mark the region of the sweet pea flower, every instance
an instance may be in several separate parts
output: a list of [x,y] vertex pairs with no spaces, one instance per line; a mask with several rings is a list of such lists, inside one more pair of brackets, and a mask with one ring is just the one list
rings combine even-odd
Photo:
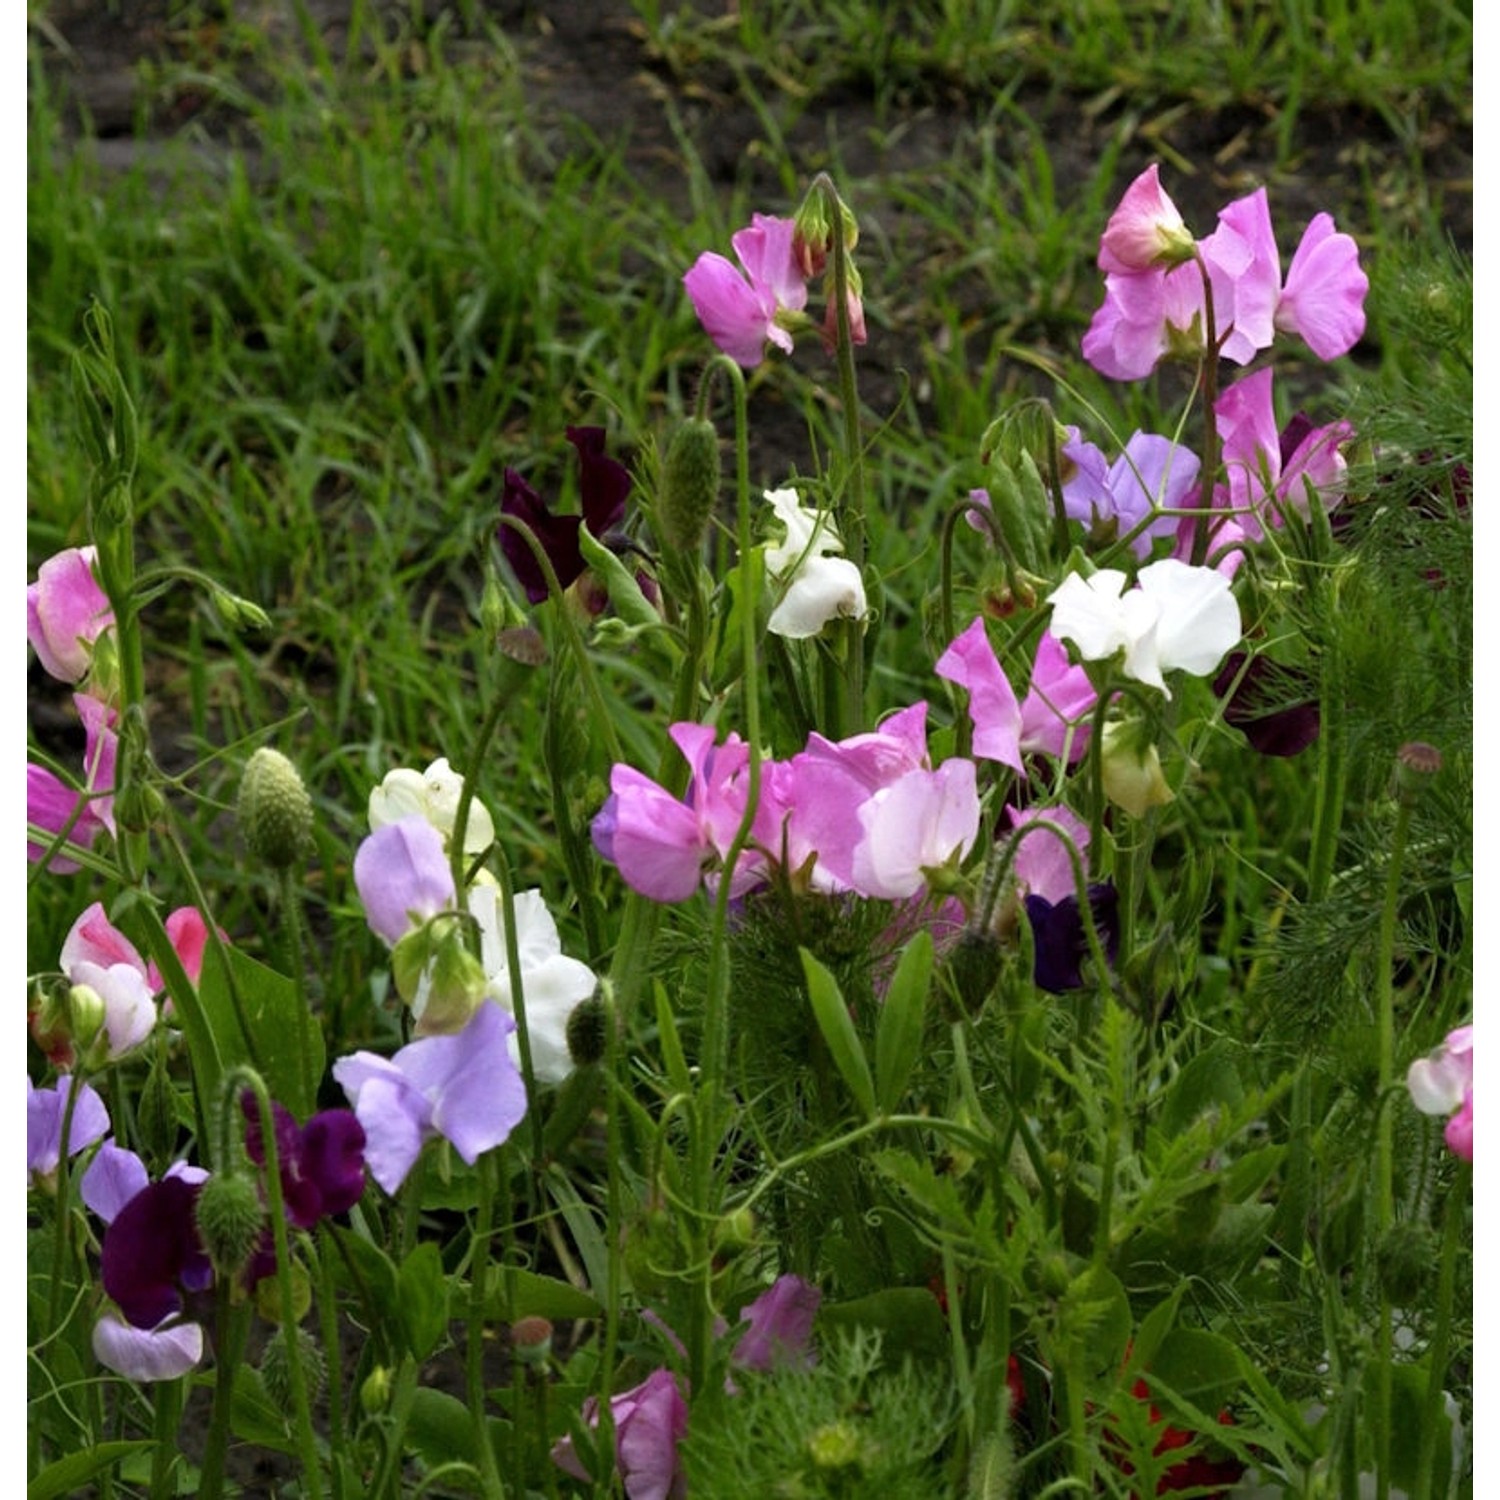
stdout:
[[1350,235],[1335,231],[1332,217],[1327,212],[1317,214],[1307,227],[1294,255],[1273,316],[1276,330],[1298,334],[1321,360],[1330,360],[1350,351],[1363,335],[1365,327],[1364,303],[1369,282],[1359,265],[1357,244]]
[[[372,831],[410,816],[423,817],[442,834],[445,844],[451,840],[459,804],[464,788],[464,777],[451,769],[447,757],[433,761],[422,773],[409,768],[398,768],[388,773],[380,784],[371,790],[368,806],[368,820]],[[495,834],[492,816],[483,802],[474,796],[470,801],[464,839],[464,853],[482,854],[494,842]]]
[[1136,431],[1111,465],[1099,449],[1081,438],[1077,427],[1068,427],[1069,441],[1062,446],[1062,455],[1072,463],[1072,472],[1062,485],[1065,513],[1090,529],[1108,529],[1110,535],[1125,535],[1147,523],[1129,544],[1136,556],[1142,560],[1149,558],[1155,538],[1176,536],[1180,517],[1160,512],[1181,509],[1191,501],[1200,471],[1200,459],[1164,436]]
[[1179,263],[1192,257],[1194,241],[1173,201],[1160,186],[1158,165],[1154,162],[1130,184],[1107,225],[1101,240],[1098,264],[1106,272],[1142,272]]
[[98,550],[92,546],[64,550],[41,564],[36,582],[27,587],[27,636],[47,674],[64,682],[77,683],[86,677],[92,664],[94,641],[115,624],[108,599],[93,573]]
[[[551,564],[560,589],[566,590],[587,571],[578,540],[580,527],[586,526],[592,536],[602,541],[622,525],[631,482],[627,468],[605,455],[605,430],[597,427],[568,427],[565,435],[578,454],[580,469],[581,514],[555,515],[515,469],[505,469],[500,514],[524,523],[534,533]],[[547,578],[528,541],[511,524],[498,527],[501,550],[532,605],[546,600],[549,592]]]
[[898,900],[913,896],[927,882],[927,873],[966,857],[976,838],[981,817],[975,764],[972,760],[953,758],[934,770],[915,769],[872,794],[858,809],[863,835],[853,854],[852,887],[858,894],[877,899]]
[[805,639],[817,635],[830,620],[844,618],[863,620],[869,612],[860,571],[849,559],[828,554],[841,552],[843,545],[828,513],[805,508],[793,489],[780,489],[764,493],[784,529],[784,541],[766,548],[765,561],[768,574],[782,586],[783,592],[768,621],[768,630],[789,639]]
[[744,368],[753,368],[763,360],[767,342],[790,354],[795,346],[787,324],[798,326],[807,303],[806,278],[793,250],[795,220],[755,214],[751,225],[735,233],[730,240],[745,274],[726,258],[714,252],[703,252],[682,279],[702,326],[716,346]]
[[129,1324],[138,1329],[151,1330],[184,1310],[185,1298],[206,1289],[212,1284],[213,1267],[197,1233],[194,1212],[201,1183],[170,1175],[140,1190],[123,1206],[108,1225],[101,1247],[101,1281]]
[[[310,1230],[324,1217],[345,1212],[360,1200],[364,1187],[365,1130],[351,1110],[339,1108],[318,1111],[301,1127],[284,1105],[271,1101],[278,1166],[286,1218],[297,1227]],[[258,1105],[253,1092],[247,1089],[240,1098],[246,1122],[245,1148],[250,1160],[263,1169],[267,1163]]]
[[[62,1131],[72,1080],[69,1075],[61,1075],[50,1088],[39,1089],[27,1078],[27,1159],[28,1185],[48,1183],[57,1170],[63,1154]],[[106,1135],[110,1127],[108,1112],[100,1096],[88,1083],[81,1083],[78,1088],[68,1135],[67,1155],[70,1159]]]
[[426,1141],[440,1136],[448,1140],[466,1163],[473,1165],[479,1155],[504,1141],[527,1111],[525,1089],[507,1044],[516,1022],[496,1002],[484,1001],[461,1034],[426,1037],[408,1044],[388,1060],[365,1050],[341,1058],[333,1065],[333,1076],[345,1092],[366,1135],[365,1161],[373,1178],[392,1195],[400,1188]]
[[64,942],[58,965],[73,986],[91,990],[102,1004],[105,1056],[115,1060],[145,1041],[155,1026],[157,1015],[153,983],[147,966],[131,942],[109,922],[101,902],[95,902],[78,917]]
[[1444,1133],[1445,1142],[1456,1157],[1470,1164],[1473,1159],[1473,1024],[1452,1030],[1442,1044],[1428,1055],[1413,1062],[1408,1070],[1407,1085],[1415,1107],[1425,1115],[1450,1115]]
[[989,640],[982,617],[977,617],[935,663],[936,673],[959,684],[969,693],[969,711],[974,727],[973,753],[1023,772],[1022,755],[1037,752],[1077,760],[1086,748],[1089,730],[1086,720],[1098,697],[1085,669],[1069,663],[1064,646],[1050,631],[1039,642],[1027,698],[1019,703]]
[[[727,853],[737,833],[748,795],[749,747],[732,732],[720,747],[713,727],[684,721],[673,725],[668,732],[693,772],[686,794],[678,799],[636,769],[617,763],[611,772],[611,794],[591,824],[591,838],[601,856],[615,865],[631,888],[657,901],[680,902],[695,894],[707,868]],[[742,894],[760,878],[763,856],[744,856],[731,877],[734,894]],[[756,812],[751,836],[762,849],[768,846],[774,825],[769,807],[763,800]]]
[[1053,605],[1052,633],[1075,644],[1084,661],[1106,660],[1122,652],[1124,674],[1171,695],[1162,673],[1181,669],[1199,677],[1211,673],[1244,633],[1238,606],[1225,576],[1213,569],[1193,566],[1169,557],[1140,569],[1135,587],[1127,589],[1124,573],[1105,568],[1086,578],[1071,572],[1047,600]]
[[812,1329],[821,1302],[822,1290],[794,1274],[785,1274],[740,1312],[740,1321],[747,1325],[731,1356],[734,1366],[753,1371],[766,1371],[777,1368],[810,1368],[815,1358],[811,1345]]
[[1306,672],[1274,662],[1262,653],[1253,656],[1237,651],[1230,653],[1213,683],[1214,694],[1224,699],[1223,722],[1243,732],[1252,749],[1263,755],[1286,758],[1299,754],[1317,740],[1322,725],[1315,683]]
[[[1054,904],[1077,891],[1071,857],[1063,839],[1049,829],[1041,828],[1028,833],[1017,841],[1010,871],[1023,894],[1036,895]],[[1019,831],[1038,821],[1056,825],[1071,841],[1087,871],[1086,853],[1091,838],[1089,825],[1066,807],[1058,805],[1025,809],[1007,806],[1006,813],[1012,828]]]
[[[588,965],[563,953],[556,922],[537,889],[517,893],[513,900],[527,1031],[534,1075],[542,1083],[561,1083],[574,1069],[567,1041],[567,1022],[575,1008],[593,995],[599,981]],[[480,928],[483,967],[488,977],[488,995],[513,1016],[516,1009],[507,957],[504,912],[496,887],[480,884],[470,891],[467,903]],[[512,1033],[509,1047],[515,1063],[520,1064],[519,1038]]]
[[1293,420],[1285,433],[1278,432],[1272,397],[1273,371],[1268,367],[1230,385],[1217,400],[1214,408],[1227,478],[1227,502],[1250,537],[1261,537],[1263,522],[1279,527],[1288,508],[1307,518],[1311,492],[1329,510],[1343,497],[1347,464],[1341,449],[1354,438],[1351,425],[1341,420],[1315,429],[1305,417]]
[[[613,1396],[610,1403],[614,1432],[616,1468],[622,1479],[628,1500],[683,1500],[687,1493],[685,1479],[679,1464],[677,1446],[688,1430],[688,1409],[675,1375],[667,1369],[656,1369],[638,1386]],[[552,1460],[566,1473],[583,1481],[592,1478],[577,1457],[570,1437],[563,1437],[551,1449]],[[589,1397],[583,1404],[583,1420],[590,1429],[598,1429],[599,1415],[597,1398]]]
[[[168,1312],[153,1328],[136,1327],[114,1310],[107,1310],[96,1323],[91,1340],[96,1357],[104,1367],[141,1383],[177,1378],[195,1367],[203,1356],[203,1335],[200,1323],[183,1320],[177,1311]],[[109,1227],[125,1208],[151,1185],[145,1165],[135,1153],[119,1147],[110,1139],[103,1143],[79,1182],[80,1199]],[[164,1180],[177,1179],[194,1189],[207,1179],[207,1172],[180,1162],[169,1168]]]
[[438,913],[454,907],[455,889],[442,835],[424,816],[406,816],[376,829],[358,846],[353,867],[355,882],[370,928],[392,946]]
[[[113,795],[118,739],[114,727],[118,716],[112,707],[83,693],[73,696],[85,728],[84,793],[80,794],[45,767],[27,763],[27,822],[55,836],[67,829],[67,844],[89,850],[102,832],[114,836]],[[60,874],[75,873],[81,866],[61,852],[54,855],[48,866],[50,872]],[[45,857],[46,845],[28,840],[26,857],[33,863]]]

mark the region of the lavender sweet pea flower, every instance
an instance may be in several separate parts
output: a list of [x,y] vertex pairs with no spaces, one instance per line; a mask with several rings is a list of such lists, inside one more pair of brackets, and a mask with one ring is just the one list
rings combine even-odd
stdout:
[[[38,1089],[27,1078],[27,1159],[28,1183],[48,1178],[56,1171],[62,1156],[62,1131],[72,1079],[63,1074],[50,1088]],[[79,1086],[69,1129],[67,1154],[71,1158],[107,1134],[110,1127],[108,1112],[98,1093],[88,1083]]]
[[132,1326],[113,1313],[107,1311],[95,1324],[91,1342],[95,1356],[105,1368],[141,1384],[176,1379],[194,1369],[202,1359],[204,1343],[202,1326],[197,1322],[177,1321],[171,1314],[153,1329],[143,1329]]
[[731,1362],[742,1369],[762,1371],[786,1367],[809,1368],[815,1359],[811,1344],[812,1329],[821,1301],[821,1289],[793,1274],[786,1274],[741,1311],[740,1319],[749,1326],[736,1345]]
[[378,828],[361,843],[354,859],[354,878],[371,929],[392,946],[415,927],[454,905],[455,889],[442,834],[422,816],[412,816]]
[[333,1077],[344,1089],[366,1134],[365,1160],[373,1178],[392,1195],[401,1186],[426,1141],[441,1136],[450,1141],[464,1161],[472,1165],[481,1153],[503,1142],[526,1112],[525,1089],[506,1042],[516,1023],[495,1001],[484,1001],[462,1033],[427,1037],[413,1042],[387,1060],[365,1050],[340,1059],[333,1067]]
[[45,670],[55,678],[72,684],[83,680],[92,665],[94,641],[114,623],[107,596],[97,582],[92,568],[98,553],[93,547],[66,549],[41,564],[36,582],[27,587],[27,635]]
[[1070,663],[1065,646],[1051,631],[1045,631],[1039,640],[1027,696],[1022,702],[1020,748],[1023,753],[1042,753],[1075,762],[1085,753],[1091,731],[1090,717],[1099,696],[1083,666]]
[[[610,1398],[615,1437],[615,1460],[628,1500],[684,1500],[687,1486],[678,1461],[677,1443],[687,1434],[688,1409],[675,1375],[666,1369],[657,1369],[638,1386]],[[583,1481],[591,1478],[575,1454],[571,1438],[563,1437],[551,1450],[553,1461],[568,1474]],[[583,1405],[583,1420],[591,1429],[598,1426],[598,1398],[589,1397]]]

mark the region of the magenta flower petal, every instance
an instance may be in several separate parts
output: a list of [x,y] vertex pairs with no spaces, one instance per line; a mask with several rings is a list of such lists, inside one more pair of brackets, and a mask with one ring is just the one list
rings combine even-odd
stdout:
[[1243,366],[1274,341],[1274,319],[1281,293],[1280,263],[1264,187],[1220,210],[1218,229],[1201,243],[1200,250],[1209,271],[1213,289],[1216,327],[1223,356]]
[[1084,667],[1070,663],[1065,646],[1051,631],[1045,631],[1039,640],[1028,692],[1021,705],[1021,730],[1020,747],[1023,752],[1039,752],[1059,757],[1066,753],[1071,764],[1085,753],[1091,731],[1090,720],[1098,695]]
[[807,300],[806,280],[794,252],[795,219],[757,214],[752,215],[752,226],[740,230],[731,237],[731,243],[753,286],[766,289],[773,300],[773,306],[797,312],[805,309]]
[[[773,322],[775,308],[774,295],[767,289],[753,287],[728,259],[714,252],[703,252],[682,280],[705,332],[717,347],[745,369],[754,368],[763,360],[766,341],[779,332]],[[784,333],[777,343],[791,341]]]
[[969,693],[969,713],[974,726],[973,751],[978,756],[1005,764],[1020,774],[1025,774],[1019,746],[1022,722],[1020,705],[988,638],[982,617],[977,617],[967,629],[953,641],[934,666],[937,674],[960,685]]
[[1275,327],[1298,334],[1321,359],[1330,360],[1348,352],[1363,335],[1365,328],[1364,301],[1370,284],[1359,264],[1358,246],[1351,236],[1335,231],[1332,217],[1322,212],[1311,221],[1293,257],[1275,312]]
[[361,843],[354,859],[354,878],[371,929],[393,946],[409,931],[454,904],[455,890],[442,835],[423,817],[407,817],[377,829]]
[[67,549],[40,565],[37,581],[27,587],[27,635],[45,670],[53,677],[72,684],[82,680],[91,666],[93,645],[99,635],[114,623],[108,600],[93,573],[96,548]]
[[[615,1433],[616,1464],[629,1500],[682,1500],[686,1495],[685,1479],[679,1467],[677,1445],[687,1432],[688,1409],[674,1373],[658,1368],[639,1385],[612,1397],[610,1404]],[[586,1480],[590,1477],[576,1456],[571,1439],[565,1437],[553,1446],[551,1456],[556,1464],[573,1477]],[[583,1419],[590,1428],[598,1427],[598,1401],[592,1397],[584,1402]]]
[[1192,241],[1179,211],[1160,185],[1158,164],[1153,163],[1130,184],[1109,221],[1101,241],[1098,264],[1106,272],[1143,272],[1181,258],[1184,251],[1190,254]]
[[[1051,904],[1078,893],[1072,863],[1066,844],[1052,832],[1040,828],[1018,841],[1011,871],[1023,893],[1041,897]],[[1008,806],[1006,812],[1013,828],[1019,830],[1039,820],[1055,824],[1068,834],[1080,856],[1085,876],[1088,872],[1087,850],[1091,838],[1088,826],[1069,809],[1061,805],[1020,810]]]
[[699,887],[705,866],[714,853],[696,812],[646,776],[628,765],[616,764],[611,773],[611,794],[590,828],[593,842],[602,856],[616,865],[629,887],[657,902],[678,902],[690,898]]
[[793,1274],[782,1276],[768,1289],[741,1311],[741,1320],[749,1325],[735,1347],[731,1362],[742,1368],[763,1371],[779,1367],[810,1366],[814,1357],[811,1345],[812,1328],[821,1302],[821,1289]]

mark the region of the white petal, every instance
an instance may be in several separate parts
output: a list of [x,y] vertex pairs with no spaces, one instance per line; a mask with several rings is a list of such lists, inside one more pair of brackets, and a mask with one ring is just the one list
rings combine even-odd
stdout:
[[851,561],[839,557],[809,556],[797,572],[786,592],[770,616],[767,629],[787,639],[804,639],[817,635],[829,621],[838,618],[863,619],[868,608],[860,571]]

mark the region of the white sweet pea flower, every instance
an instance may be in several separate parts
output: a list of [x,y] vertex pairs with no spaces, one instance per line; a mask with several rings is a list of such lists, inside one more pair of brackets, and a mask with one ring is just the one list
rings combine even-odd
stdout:
[[1083,660],[1104,660],[1122,652],[1124,674],[1171,695],[1162,674],[1179,669],[1200,677],[1209,674],[1244,634],[1239,609],[1227,578],[1215,570],[1167,558],[1140,569],[1135,588],[1125,589],[1126,576],[1118,570],[1103,569],[1086,578],[1071,573],[1047,600],[1054,608],[1050,629],[1054,635],[1073,642]]
[[[368,819],[372,831],[410,816],[420,816],[438,829],[446,842],[451,836],[464,783],[462,775],[452,770],[446,758],[438,758],[423,773],[404,767],[390,772],[379,786],[370,791]],[[465,832],[464,853],[480,854],[494,842],[495,832],[491,813],[476,796],[471,800]]]
[[768,622],[768,630],[789,639],[805,639],[817,635],[830,620],[838,618],[863,620],[869,611],[859,569],[845,557],[828,555],[842,552],[842,542],[827,514],[804,507],[793,489],[768,490],[765,496],[785,530],[784,542],[766,547],[765,560],[768,573],[785,589]]
[[[524,1003],[534,1074],[541,1083],[559,1083],[574,1070],[566,1036],[567,1021],[575,1007],[592,996],[598,981],[589,966],[563,953],[555,921],[537,889],[516,893],[514,907]],[[497,886],[484,883],[473,886],[468,893],[468,906],[481,931],[481,961],[488,980],[488,995],[513,1014],[514,1000],[506,951],[504,912]],[[510,1038],[511,1053],[519,1066],[519,1042],[513,1033]]]

